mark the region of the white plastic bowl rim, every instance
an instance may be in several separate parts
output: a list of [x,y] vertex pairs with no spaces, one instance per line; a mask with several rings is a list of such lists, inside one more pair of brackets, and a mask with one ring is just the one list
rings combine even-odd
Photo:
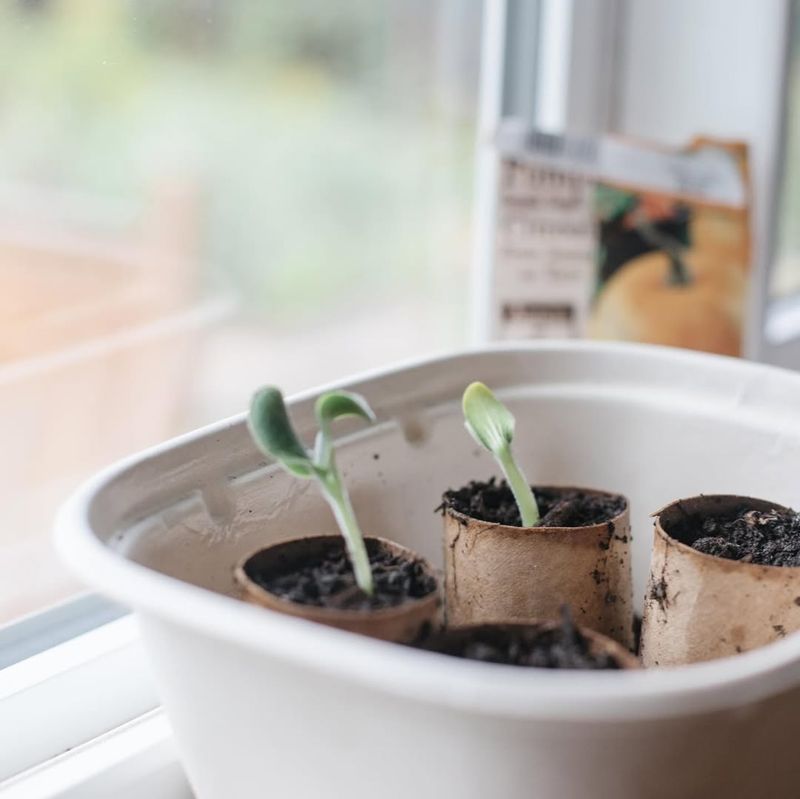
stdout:
[[[687,666],[631,671],[586,672],[527,669],[465,661],[357,636],[272,612],[183,582],[122,558],[96,538],[89,524],[91,499],[107,484],[142,461],[202,435],[220,432],[243,421],[243,413],[164,443],[114,465],[85,483],[58,512],[56,545],[62,557],[85,582],[139,611],[276,658],[414,700],[509,717],[598,720],[693,714],[755,702],[800,685],[800,632],[759,649],[727,658]],[[637,345],[584,342],[539,342],[531,344],[495,346],[462,353],[466,355],[526,349],[644,353],[697,367],[699,358],[709,369],[749,369],[753,379],[766,378],[794,381],[800,389],[800,376],[772,367],[697,353]],[[404,367],[435,364],[448,356],[437,356],[373,371],[345,381],[379,378]],[[319,392],[343,385],[343,381],[291,397],[296,402],[315,397]]]

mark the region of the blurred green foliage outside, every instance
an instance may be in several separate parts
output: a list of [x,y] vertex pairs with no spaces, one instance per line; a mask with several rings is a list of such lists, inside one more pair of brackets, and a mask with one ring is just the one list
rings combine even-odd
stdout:
[[198,193],[202,215],[199,268],[204,286],[233,286],[255,312],[285,322],[401,292],[449,291],[462,304],[466,303],[481,5],[477,0],[385,0],[301,0],[287,4],[278,0],[20,0],[0,4],[0,182],[31,184],[129,202],[134,214],[147,201],[153,185],[164,178],[181,180]]

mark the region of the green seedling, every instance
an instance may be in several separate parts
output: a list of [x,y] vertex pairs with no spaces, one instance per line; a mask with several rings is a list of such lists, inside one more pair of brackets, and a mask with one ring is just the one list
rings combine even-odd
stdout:
[[493,454],[501,468],[510,487],[521,515],[521,519],[523,527],[532,527],[539,524],[540,516],[538,505],[533,492],[522,471],[513,458],[511,447],[515,424],[514,416],[495,396],[487,386],[479,382],[474,382],[468,386],[463,395],[462,403],[465,420],[465,426],[477,443]]
[[258,391],[252,399],[248,423],[249,430],[259,449],[279,462],[287,472],[303,479],[316,479],[326,500],[330,506],[343,536],[358,587],[367,594],[373,593],[373,580],[366,546],[347,491],[336,464],[331,433],[331,423],[342,417],[356,416],[371,422],[375,421],[375,415],[364,398],[356,394],[342,391],[323,394],[316,400],[315,413],[319,427],[313,452],[309,453],[299,439],[289,418],[281,392],[276,387],[265,387]]

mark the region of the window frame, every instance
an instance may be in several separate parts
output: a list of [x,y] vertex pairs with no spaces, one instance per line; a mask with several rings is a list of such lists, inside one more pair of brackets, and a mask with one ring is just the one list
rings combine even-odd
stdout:
[[759,281],[754,291],[752,353],[756,359],[787,368],[796,369],[800,366],[800,292],[781,298],[769,296],[772,273],[779,255],[780,215],[785,187],[784,180],[788,133],[792,54],[792,32],[797,21],[798,10],[796,2],[787,2],[782,40],[777,43],[782,52],[782,74],[776,113],[772,123],[770,162],[772,166],[768,177],[765,201],[767,224],[763,242],[758,253]]
[[478,346],[492,341],[492,323],[494,242],[498,194],[499,159],[494,144],[494,136],[503,118],[513,117],[540,128],[556,132],[568,129],[588,133],[604,131],[609,128],[618,104],[619,39],[624,10],[623,0],[485,0],[477,136],[472,273],[472,340]]
[[5,668],[37,655],[51,648],[122,617],[129,612],[121,606],[96,594],[86,592],[71,597],[47,609],[29,614],[0,627],[0,676]]

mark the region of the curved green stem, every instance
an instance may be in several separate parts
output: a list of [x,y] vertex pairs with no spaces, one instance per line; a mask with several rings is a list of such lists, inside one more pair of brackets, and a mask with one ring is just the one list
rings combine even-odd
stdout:
[[323,494],[330,505],[344,539],[349,559],[353,567],[356,582],[358,586],[364,593],[371,595],[374,589],[372,573],[366,545],[355,515],[348,493],[341,480],[335,462],[331,461],[325,476],[320,478]]
[[509,447],[505,447],[497,452],[497,458],[512,492],[520,512],[522,527],[533,527],[538,525],[540,520],[540,514],[537,501],[533,492],[523,473],[514,460]]

